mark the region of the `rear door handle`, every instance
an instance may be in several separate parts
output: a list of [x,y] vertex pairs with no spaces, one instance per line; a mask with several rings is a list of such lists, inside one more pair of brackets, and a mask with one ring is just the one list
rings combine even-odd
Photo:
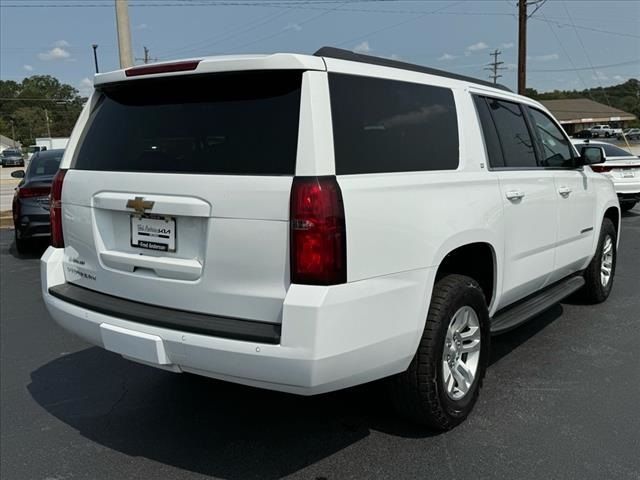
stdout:
[[506,192],[506,198],[513,201],[522,199],[525,195],[525,193],[521,191],[517,190],[511,190]]
[[572,191],[571,188],[570,188],[566,186],[560,186],[558,190],[559,194],[565,198],[569,196],[570,195]]

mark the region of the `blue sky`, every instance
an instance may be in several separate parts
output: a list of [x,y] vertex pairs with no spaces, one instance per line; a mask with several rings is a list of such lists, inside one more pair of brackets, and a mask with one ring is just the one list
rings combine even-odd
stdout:
[[[491,60],[489,52],[498,47],[506,67],[501,82],[514,89],[516,84],[517,38],[516,0],[423,1],[251,0],[130,0],[131,33],[136,57],[143,57],[143,46],[149,47],[152,58],[169,59],[229,53],[265,53],[283,51],[309,53],[324,45],[337,46],[375,55],[391,57],[482,78],[489,73],[482,68]],[[640,75],[640,1],[604,1],[548,0],[529,21],[528,50],[528,85],[541,91],[615,84]],[[97,43],[101,71],[119,68],[113,0],[0,0],[0,78],[18,80],[33,74],[49,74],[86,92],[94,71],[91,44]]]

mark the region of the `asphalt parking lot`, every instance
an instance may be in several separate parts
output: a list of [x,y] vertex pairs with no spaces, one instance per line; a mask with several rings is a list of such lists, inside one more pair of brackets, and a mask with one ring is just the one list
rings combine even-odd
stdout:
[[114,354],[89,345],[60,329],[49,317],[40,298],[38,254],[22,257],[14,251],[12,230],[0,230],[1,297],[0,336],[1,411],[0,476],[4,479],[189,479],[217,477],[231,479],[270,478],[338,479],[351,478],[462,478],[521,479],[525,478],[640,479],[640,206],[624,216],[616,279],[611,297],[605,304],[590,307],[571,300],[555,307],[520,329],[494,339],[490,366],[477,407],[466,423],[446,434],[427,433],[393,416],[381,385],[374,384],[322,396],[308,398],[258,390],[187,375],[178,375],[131,363]]

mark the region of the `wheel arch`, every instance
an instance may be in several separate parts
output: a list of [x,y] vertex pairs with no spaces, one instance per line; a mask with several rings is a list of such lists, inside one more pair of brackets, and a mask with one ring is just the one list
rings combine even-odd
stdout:
[[492,243],[485,241],[478,241],[459,245],[443,254],[437,268],[435,279],[436,282],[445,275],[450,274],[456,274],[465,275],[475,279],[481,285],[490,312],[492,306],[495,302],[498,288],[498,259],[495,248]]

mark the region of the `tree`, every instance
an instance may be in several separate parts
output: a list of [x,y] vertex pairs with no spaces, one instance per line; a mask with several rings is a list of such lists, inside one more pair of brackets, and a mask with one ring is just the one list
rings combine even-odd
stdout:
[[16,140],[25,145],[33,144],[35,137],[47,136],[47,114],[49,118],[49,127],[52,136],[69,136],[86,99],[80,96],[78,91],[73,86],[61,83],[56,78],[46,75],[36,75],[24,79],[22,82],[8,81],[0,81],[0,134],[12,137],[11,123],[14,123]]
[[580,98],[587,98],[633,114],[640,120],[640,80],[636,79],[630,79],[621,84],[607,87],[599,87],[577,91],[576,90],[566,91],[555,90],[551,92],[538,92],[533,89],[527,89],[527,95],[537,100],[569,99]]

